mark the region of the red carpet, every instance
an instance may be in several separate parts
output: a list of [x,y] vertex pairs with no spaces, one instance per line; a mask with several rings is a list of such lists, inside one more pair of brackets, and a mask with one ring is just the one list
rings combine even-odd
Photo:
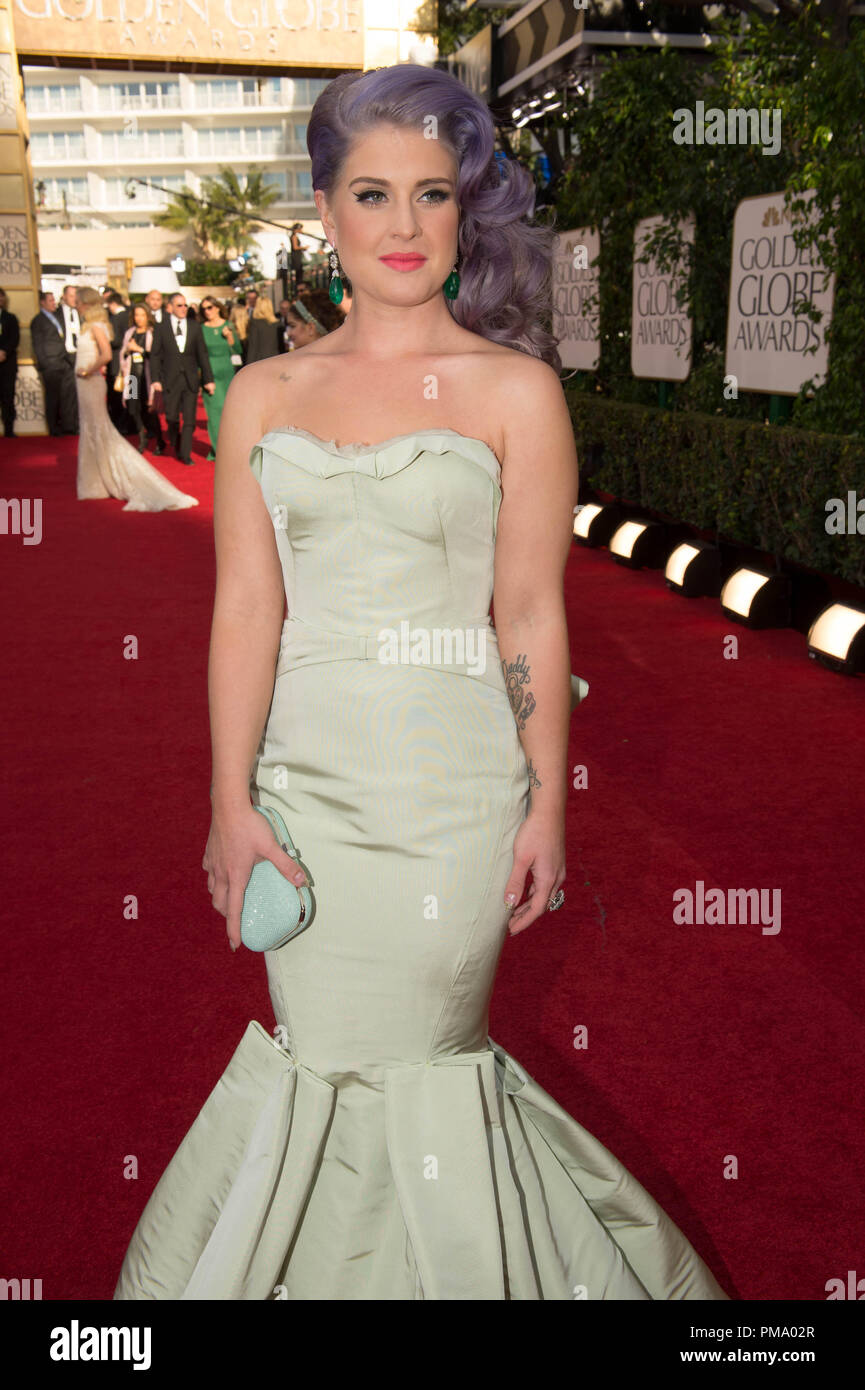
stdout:
[[[685,1231],[733,1298],[823,1300],[826,1281],[862,1267],[863,968],[860,867],[863,815],[862,682],[836,677],[808,661],[800,634],[738,630],[739,660],[722,659],[728,624],[714,600],[686,601],[668,594],[659,573],[621,570],[608,556],[574,549],[567,574],[573,670],[590,681],[590,695],[573,718],[570,765],[585,764],[589,788],[571,791],[566,907],[506,943],[489,1030],[547,1090],[631,1169]],[[3,534],[3,761],[7,779],[3,1108],[5,1122],[0,1277],[42,1278],[44,1299],[110,1299],[123,1253],[145,1199],[253,1016],[273,1026],[262,961],[226,945],[223,920],[211,908],[201,861],[210,822],[206,667],[213,585],[212,479],[202,415],[191,469],[165,457],[152,461],[202,505],[182,512],[124,513],[121,502],[75,500],[76,439],[1,442],[3,496],[43,499],[41,544]],[[673,893],[700,880],[707,887],[781,889],[781,931],[763,935],[760,925],[675,925]],[[572,1046],[579,1025],[589,1030],[586,1050]],[[131,1156],[138,1160],[139,1182],[123,1177]],[[133,895],[138,919],[123,916]],[[133,638],[138,659],[123,659]]]

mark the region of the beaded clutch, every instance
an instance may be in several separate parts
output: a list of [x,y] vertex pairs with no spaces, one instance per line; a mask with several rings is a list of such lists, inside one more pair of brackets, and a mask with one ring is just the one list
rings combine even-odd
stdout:
[[[241,916],[241,940],[249,950],[266,951],[277,949],[309,926],[313,912],[313,900],[309,887],[295,887],[270,860],[262,860],[253,866],[244,895]],[[297,852],[281,815],[275,808],[258,805],[254,808],[266,817],[281,848],[296,860]]]

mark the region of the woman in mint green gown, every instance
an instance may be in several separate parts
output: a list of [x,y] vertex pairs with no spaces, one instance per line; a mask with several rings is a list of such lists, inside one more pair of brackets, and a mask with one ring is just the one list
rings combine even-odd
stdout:
[[231,360],[235,352],[235,340],[232,330],[226,322],[220,305],[213,297],[206,296],[201,302],[202,330],[215,384],[213,393],[204,393],[204,400],[207,417],[211,448],[207,457],[210,462],[215,459],[220,420],[227,390],[237,368]]
[[[565,904],[565,813],[573,764],[568,756],[569,650],[563,587],[578,493],[578,462],[554,338],[540,324],[552,304],[552,229],[529,224],[535,183],[517,163],[501,176],[489,108],[448,72],[410,63],[339,75],[318,96],[307,126],[314,189],[333,259],[330,301],[341,302],[343,262],[352,284],[351,312],[333,332],[298,298],[291,308],[320,334],[291,355],[253,362],[227,400],[216,482],[219,497],[209,695],[212,733],[211,828],[201,867],[233,948],[241,944],[241,901],[256,862],[311,885],[312,911],[299,934],[263,953],[274,1023],[251,1018],[238,1042],[227,1020],[226,987],[197,1005],[211,1039],[199,1072],[216,1082],[154,1186],[163,1147],[144,1133],[138,1218],[115,1287],[115,1300],[254,1301],[566,1301],[594,1347],[609,1325],[576,1306],[586,1300],[729,1300],[707,1264],[643,1184],[487,1031],[494,977],[506,940]],[[696,1195],[717,1202],[726,1120],[690,1110],[664,1054],[675,1147],[688,1143]],[[586,1090],[564,1019],[551,1005],[545,1018],[522,1017],[542,1049],[568,1056]],[[536,936],[538,957],[570,949],[555,934],[587,933],[568,897],[566,914]],[[176,987],[181,1017],[195,1017],[182,998],[199,970],[198,920],[187,925],[191,967]],[[283,853],[256,807],[278,809],[296,845]],[[638,953],[619,941],[633,981],[649,982]],[[675,992],[662,1002],[674,1036],[682,1006]],[[180,1035],[183,1075],[202,1039]],[[554,973],[522,944],[522,967]],[[206,796],[206,776],[197,764],[186,771]],[[632,1096],[634,1129],[649,1101]],[[440,139],[425,138],[433,114]]]

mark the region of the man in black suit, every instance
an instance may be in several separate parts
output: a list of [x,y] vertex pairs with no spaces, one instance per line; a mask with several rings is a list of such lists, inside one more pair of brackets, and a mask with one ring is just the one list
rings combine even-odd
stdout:
[[16,416],[15,403],[15,389],[17,373],[17,352],[20,334],[18,317],[8,310],[8,297],[5,290],[0,287],[0,409],[4,430],[4,437],[14,437],[14,425]]
[[131,434],[135,428],[122,397],[122,393],[114,390],[114,382],[120,370],[120,351],[125,333],[130,323],[129,309],[125,306],[121,295],[113,289],[108,289],[103,294],[103,302],[109,316],[108,328],[112,338],[112,358],[106,373],[107,397],[107,405],[109,416],[120,433]]
[[[187,317],[187,304],[182,291],[171,296],[170,305],[171,313],[154,330],[151,354],[151,403],[156,390],[162,390],[169,433],[177,457],[187,465],[192,464],[191,451],[200,378],[203,389],[212,394],[215,386],[201,326]],[[182,415],[182,435],[179,429]]]
[[74,369],[74,353],[71,358],[66,349],[64,329],[60,319],[54,294],[42,292],[39,297],[41,311],[31,320],[30,327],[33,351],[37,367],[43,379],[46,423],[51,436],[78,433],[77,395]]

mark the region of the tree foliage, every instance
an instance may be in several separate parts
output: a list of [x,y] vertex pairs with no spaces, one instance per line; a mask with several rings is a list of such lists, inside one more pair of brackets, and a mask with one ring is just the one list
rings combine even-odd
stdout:
[[[744,30],[738,20],[719,23],[711,51],[701,61],[677,51],[623,52],[609,57],[582,95],[568,101],[567,125],[578,153],[557,197],[555,223],[563,230],[585,225],[599,228],[601,235],[599,302],[601,342],[600,370],[582,377],[580,388],[646,404],[656,401],[657,384],[630,376],[631,287],[634,225],[641,218],[661,214],[672,224],[691,213],[697,220],[692,254],[671,232],[649,248],[663,262],[677,254],[689,261],[694,334],[693,368],[688,381],[675,388],[675,404],[683,409],[763,419],[767,398],[741,391],[738,400],[724,400],[723,381],[733,216],[742,198],[783,191],[794,214],[804,189],[815,188],[818,216],[814,233],[797,233],[802,245],[809,240],[836,278],[833,318],[828,330],[829,368],[825,384],[811,391],[806,383],[793,405],[793,422],[807,429],[865,435],[865,255],[862,231],[865,221],[865,30],[853,21],[847,43],[836,42],[836,16],[810,1],[786,23],[753,15]],[[698,99],[709,107],[781,110],[782,143],[777,155],[764,155],[760,145],[676,145],[672,138],[675,110],[694,107]]]

